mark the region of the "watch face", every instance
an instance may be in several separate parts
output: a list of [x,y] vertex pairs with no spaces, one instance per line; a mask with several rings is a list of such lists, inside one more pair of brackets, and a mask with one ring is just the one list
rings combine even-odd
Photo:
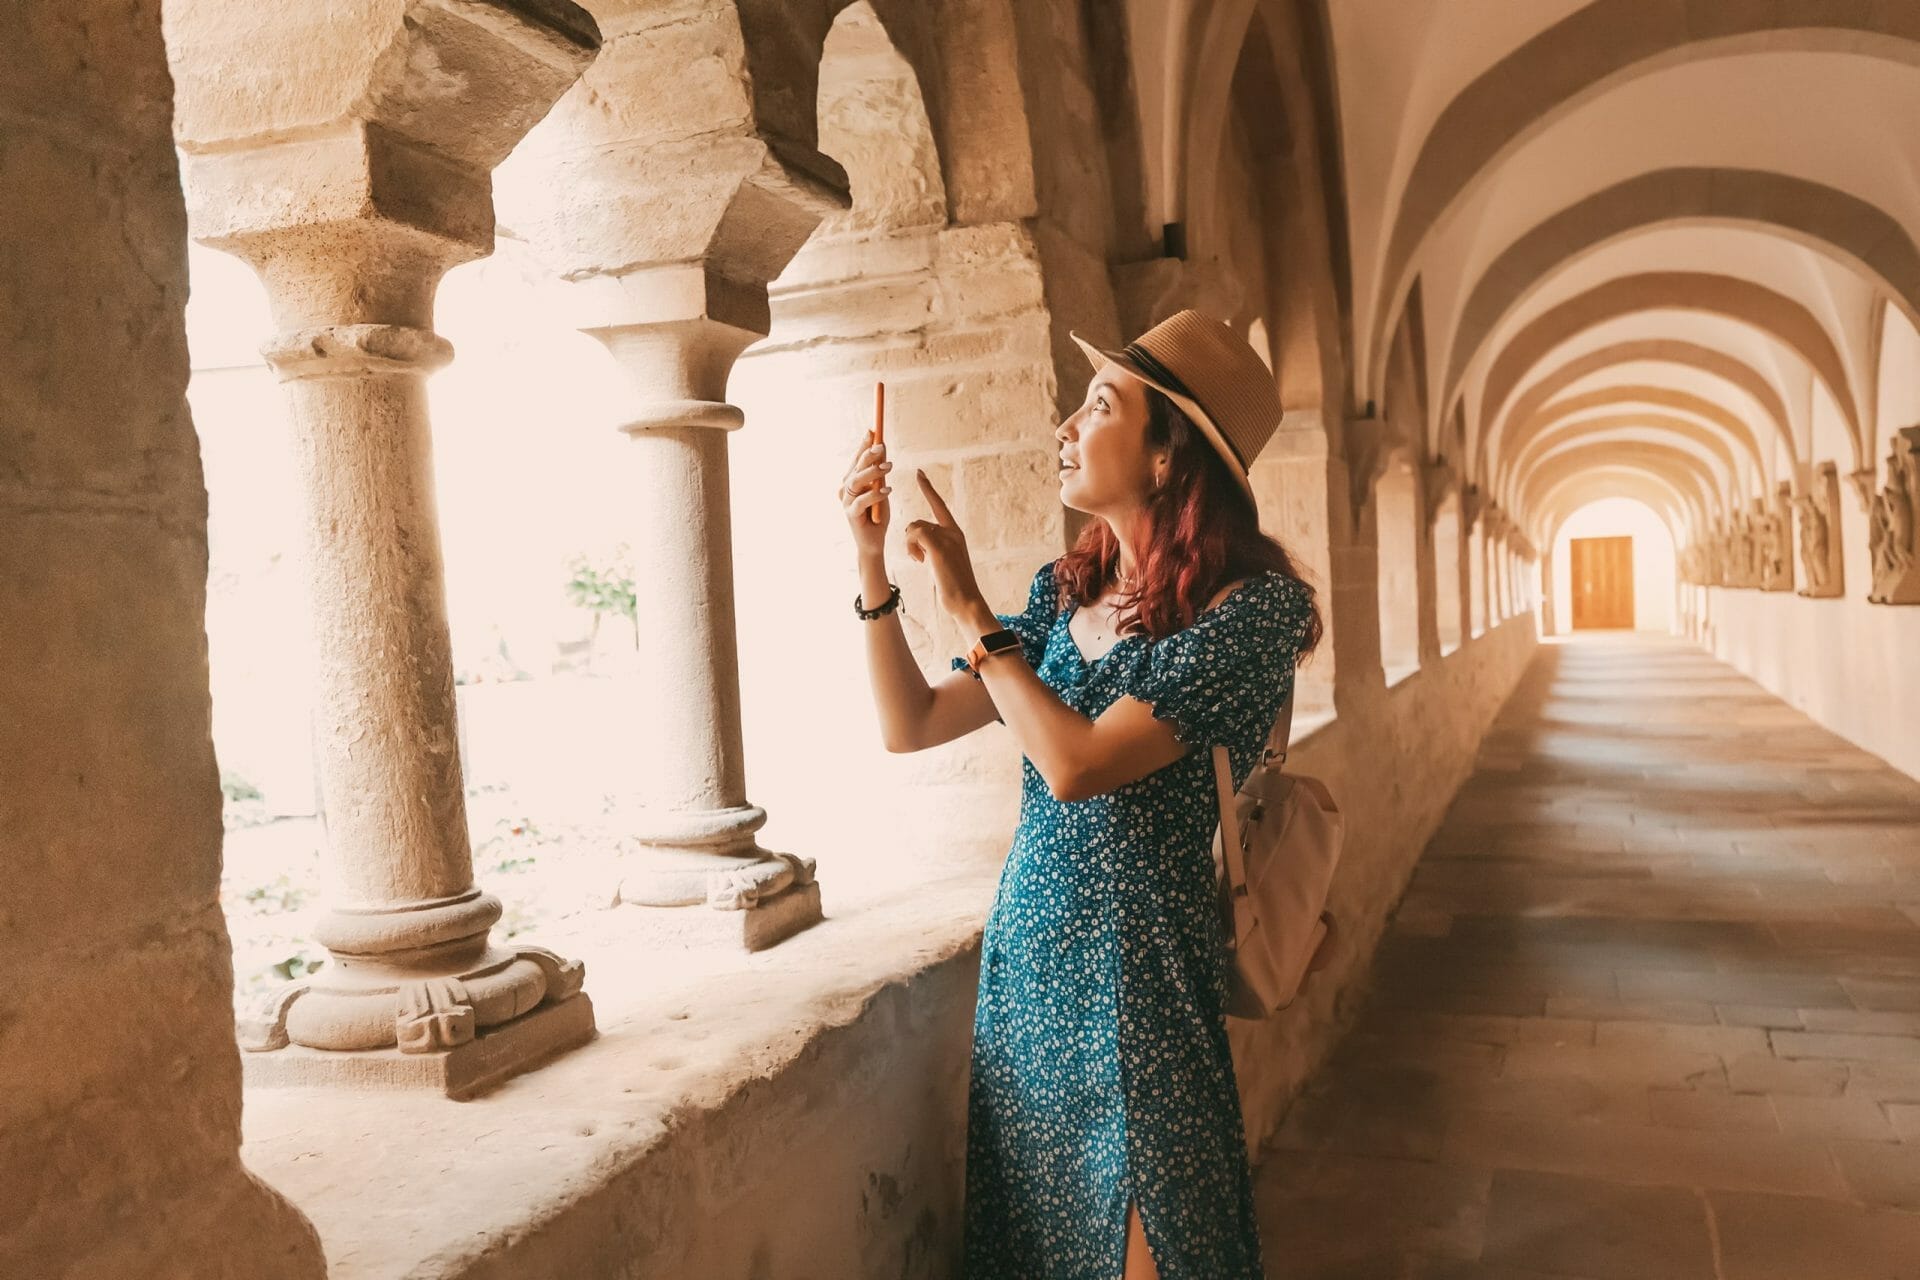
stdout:
[[1018,634],[1007,628],[985,634],[980,641],[988,653],[997,652],[1019,646],[1020,641]]

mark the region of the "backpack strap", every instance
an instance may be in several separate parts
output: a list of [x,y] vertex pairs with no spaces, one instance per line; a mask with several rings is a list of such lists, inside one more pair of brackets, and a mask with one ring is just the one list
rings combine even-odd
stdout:
[[1277,716],[1276,723],[1267,741],[1267,750],[1274,757],[1281,761],[1286,759],[1290,746],[1290,736],[1295,700],[1295,690],[1291,688]]
[[1243,901],[1248,891],[1240,833],[1236,818],[1227,747],[1217,744],[1212,749],[1220,816],[1219,836],[1221,843],[1226,885],[1233,923],[1235,950],[1244,942],[1251,927],[1251,913],[1243,908]]
[[[1211,747],[1220,817],[1220,831],[1224,866],[1233,914],[1236,947],[1245,939],[1252,926],[1251,914],[1242,909],[1241,903],[1248,891],[1231,775],[1229,753],[1224,743]],[[1267,750],[1284,761],[1290,733],[1294,696],[1290,689],[1267,739]]]

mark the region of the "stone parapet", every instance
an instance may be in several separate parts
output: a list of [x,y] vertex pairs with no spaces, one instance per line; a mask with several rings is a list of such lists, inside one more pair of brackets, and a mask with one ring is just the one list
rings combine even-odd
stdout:
[[[693,965],[599,916],[594,935],[566,939],[599,970],[656,974],[602,997],[600,1039],[473,1109],[447,1110],[403,1093],[364,1093],[340,1100],[328,1128],[315,1133],[291,1093],[257,1093],[249,1098],[247,1160],[313,1217],[328,1248],[332,1280],[411,1275],[426,1280],[500,1280],[527,1275],[638,1280],[765,1274],[952,1276],[960,1252],[968,1064],[982,928],[998,879],[999,863],[953,860],[932,877],[908,877],[784,944],[777,968],[711,951]],[[1480,740],[1535,649],[1530,615],[1504,623],[1389,691],[1382,689],[1350,719],[1302,723],[1288,767],[1326,779],[1350,817],[1350,840],[1333,892],[1343,931],[1335,960],[1288,1010],[1262,1023],[1228,1022],[1252,1149],[1275,1133],[1301,1083],[1345,1032],[1366,992],[1371,957],[1423,847],[1473,763]],[[516,1188],[511,1199],[474,1199],[434,1175],[456,1153],[468,1178]],[[381,1133],[388,1157],[343,1180],[338,1162],[361,1159],[361,1134]]]

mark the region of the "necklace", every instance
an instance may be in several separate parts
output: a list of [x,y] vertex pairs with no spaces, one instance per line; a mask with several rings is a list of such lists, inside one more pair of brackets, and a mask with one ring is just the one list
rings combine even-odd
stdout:
[[[1119,611],[1112,603],[1105,603],[1103,609],[1094,616],[1100,619],[1091,640],[1096,644],[1106,641],[1110,636],[1117,636],[1117,631],[1110,629]],[[1097,600],[1096,604],[1104,603]]]

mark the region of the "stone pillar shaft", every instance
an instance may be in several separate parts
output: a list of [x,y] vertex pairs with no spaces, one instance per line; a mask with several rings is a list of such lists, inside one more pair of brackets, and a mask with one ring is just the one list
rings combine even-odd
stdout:
[[438,899],[462,894],[473,885],[462,777],[456,746],[454,690],[431,469],[424,375],[450,358],[449,344],[423,329],[365,325],[289,332],[268,347],[268,359],[287,381],[296,453],[307,504],[307,559],[318,667],[317,740],[329,846],[350,900],[370,903]]
[[636,724],[647,726],[646,767],[634,770],[633,787],[646,807],[657,812],[738,810],[745,805],[733,592],[727,438],[724,426],[683,423],[650,427],[630,426],[632,488],[648,500],[635,502],[629,522],[635,541],[667,558],[651,567],[648,590],[637,593],[636,612],[642,637],[672,637],[672,642],[649,646],[645,668],[650,673],[638,692]]
[[635,766],[618,818],[622,834],[641,847],[623,862],[619,901],[645,907],[749,907],[748,918],[680,917],[662,922],[668,932],[739,937],[750,948],[767,944],[819,918],[812,859],[767,852],[754,839],[768,815],[746,799],[734,599],[728,436],[745,422],[740,410],[723,399],[734,358],[759,335],[753,329],[702,316],[690,319],[586,328],[609,348],[636,394],[636,410],[622,428],[631,440],[633,545],[647,549],[646,577],[636,584],[636,616],[645,653],[629,689]]

